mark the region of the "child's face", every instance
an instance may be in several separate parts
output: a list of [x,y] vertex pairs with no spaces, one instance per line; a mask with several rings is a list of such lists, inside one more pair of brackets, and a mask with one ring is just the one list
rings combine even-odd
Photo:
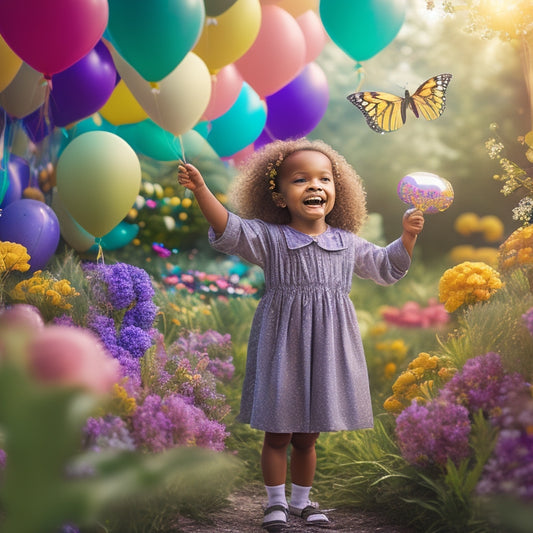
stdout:
[[302,150],[293,153],[284,160],[281,166],[278,182],[279,191],[291,216],[291,222],[299,221],[304,223],[313,222],[323,219],[332,211],[335,201],[335,187],[331,161],[327,156],[318,151]]

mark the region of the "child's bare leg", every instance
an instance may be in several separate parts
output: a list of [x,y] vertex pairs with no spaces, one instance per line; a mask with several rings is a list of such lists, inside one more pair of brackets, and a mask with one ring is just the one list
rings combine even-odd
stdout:
[[293,433],[291,441],[292,446],[291,461],[291,471],[292,485],[290,507],[291,513],[300,516],[305,520],[306,524],[315,525],[323,525],[328,523],[329,521],[325,514],[320,510],[316,504],[312,504],[309,497],[316,469],[316,454],[315,443],[320,433]]
[[285,493],[285,487],[287,471],[287,450],[291,440],[291,434],[282,434],[265,432],[265,435],[261,458],[261,464],[268,501],[263,520],[263,526],[267,531],[276,530],[281,526],[287,523],[288,511],[288,506]]
[[310,487],[313,483],[316,467],[316,456],[315,443],[320,433],[293,433],[291,441],[292,446],[291,461],[291,479],[293,483],[302,486]]

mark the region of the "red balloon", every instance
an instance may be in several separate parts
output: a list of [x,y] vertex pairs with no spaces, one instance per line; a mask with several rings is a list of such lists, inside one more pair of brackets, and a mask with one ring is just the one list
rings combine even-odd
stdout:
[[0,2],[0,33],[10,48],[24,61],[36,70],[48,77],[64,70],[86,55],[94,47],[105,31],[108,20],[108,0],[54,0],[53,2],[40,0],[10,0]]
[[280,89],[297,76],[305,64],[306,46],[304,35],[296,19],[285,10],[275,5],[262,5],[262,13],[261,26],[257,38],[245,54],[234,63],[239,71],[252,88],[262,97],[272,94]]

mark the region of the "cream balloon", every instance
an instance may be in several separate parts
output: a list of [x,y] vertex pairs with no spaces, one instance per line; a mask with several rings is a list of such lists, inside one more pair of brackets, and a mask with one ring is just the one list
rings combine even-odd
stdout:
[[0,70],[0,92],[4,90],[11,82],[22,65],[22,61],[9,47],[0,34],[0,64],[2,67]]
[[244,54],[250,47],[258,35],[261,23],[261,6],[258,0],[239,0],[219,16],[207,18],[199,40],[192,52],[200,56],[206,64],[211,72],[215,72],[219,69],[233,62]]
[[211,76],[207,67],[200,57],[190,51],[178,66],[173,71],[154,86],[148,82],[114,50],[111,51],[117,70],[134,97],[151,119],[162,128],[178,136],[189,130],[198,122],[208,105],[211,97]]
[[136,199],[141,185],[141,166],[136,154],[126,141],[115,134],[103,131],[90,131],[75,138],[66,146],[58,161],[56,171],[58,193],[61,201],[73,218],[88,232],[98,238],[103,236],[116,226],[126,216]]
[[3,92],[0,93],[0,105],[6,111],[17,118],[22,118],[28,115],[37,109],[44,103],[48,87],[43,81],[43,75],[25,63],[23,63],[12,81]]
[[130,124],[139,122],[148,118],[147,114],[133,96],[123,80],[120,80],[113,91],[110,97],[99,112],[107,121],[114,125]]
[[63,204],[57,192],[57,188],[54,187],[51,206],[57,217],[59,222],[61,235],[65,242],[75,250],[79,252],[84,252],[90,249],[95,243],[95,238],[78,224],[70,214]]

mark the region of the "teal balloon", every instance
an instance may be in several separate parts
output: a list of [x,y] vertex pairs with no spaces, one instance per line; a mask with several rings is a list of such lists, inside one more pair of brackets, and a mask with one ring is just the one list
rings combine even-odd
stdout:
[[153,159],[161,161],[174,161],[180,159],[182,155],[181,147],[179,138],[162,128],[150,119],[136,123],[117,126],[116,134],[123,138],[136,152],[147,156]]
[[247,82],[244,82],[237,100],[227,112],[211,122],[207,140],[212,147],[220,157],[228,157],[238,152],[252,143],[259,137],[266,123],[267,114],[265,104]]
[[[100,244],[105,252],[122,248],[128,244],[138,235],[139,227],[137,224],[132,224],[122,221],[109,232],[100,239]],[[98,245],[96,244],[89,249],[89,252],[96,253],[98,252]]]
[[333,42],[355,61],[361,61],[368,60],[387,46],[397,35],[404,22],[406,10],[406,0],[320,0],[319,11],[323,26]]
[[205,20],[205,8],[203,0],[109,0],[109,18],[107,30],[118,53],[147,81],[156,82],[161,80],[173,71],[195,45],[201,34]]
[[79,121],[69,128],[61,128],[61,133],[62,133],[59,144],[57,157],[59,157],[68,144],[77,137],[85,133],[95,131],[105,131],[111,133],[116,133],[117,126],[113,125],[98,114],[95,114],[87,118]]

